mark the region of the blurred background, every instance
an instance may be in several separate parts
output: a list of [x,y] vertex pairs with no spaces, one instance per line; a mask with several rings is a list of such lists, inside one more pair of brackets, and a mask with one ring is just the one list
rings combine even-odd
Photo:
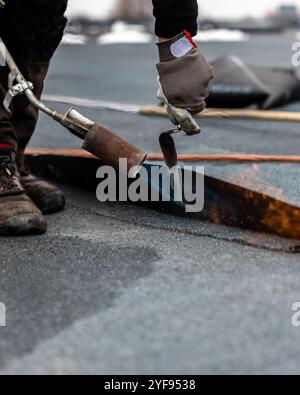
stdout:
[[[201,0],[199,3],[199,29],[203,30],[220,29],[239,30],[246,33],[277,32],[281,32],[287,29],[297,29],[300,25],[300,15],[298,5],[300,8],[300,0],[253,0],[250,2],[241,2],[238,0]],[[116,21],[123,21],[132,24],[142,24],[148,32],[153,32],[152,4],[152,0],[103,0],[100,2],[97,0],[87,0],[83,2],[80,0],[70,0],[68,12],[70,23],[68,28],[68,32],[74,34],[78,34],[82,33],[87,35],[91,38],[109,32]]]

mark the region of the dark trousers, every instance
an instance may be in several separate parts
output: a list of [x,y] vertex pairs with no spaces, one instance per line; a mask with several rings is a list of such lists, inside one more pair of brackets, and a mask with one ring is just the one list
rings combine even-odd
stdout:
[[[66,22],[64,14],[68,0],[45,1],[47,0],[31,0],[21,1],[17,0],[6,2],[7,6],[0,13],[0,36],[6,44],[21,71],[26,79],[34,84],[34,92],[37,97],[41,98],[44,85],[44,81],[49,67],[49,62],[62,38]],[[12,104],[12,114],[10,114],[3,108],[3,101],[8,89],[8,78],[9,72],[8,67],[0,67],[0,144],[9,145],[13,146],[19,155],[23,152],[31,137],[35,129],[38,118],[38,110],[31,105],[24,95],[14,98]]]
[[[20,96],[14,98],[12,104],[12,116],[3,108],[3,102],[8,89],[8,78],[9,70],[5,67],[0,67],[0,144],[5,144],[12,145],[17,152],[23,152],[35,129],[38,118],[38,111],[27,99],[24,95]],[[48,71],[49,63],[31,63],[24,66],[20,66],[21,71],[23,72],[26,79],[34,84],[34,92],[37,97],[41,98],[44,85],[44,81]]]

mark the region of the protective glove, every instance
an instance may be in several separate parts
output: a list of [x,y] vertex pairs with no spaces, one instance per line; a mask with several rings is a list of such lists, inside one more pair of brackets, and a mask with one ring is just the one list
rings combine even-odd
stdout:
[[182,129],[190,136],[201,132],[193,116],[206,108],[205,100],[209,94],[209,83],[214,79],[213,68],[208,63],[188,32],[184,32],[174,38],[166,42],[158,44],[160,61],[157,65],[159,80],[159,88],[158,97],[164,103],[171,121]]

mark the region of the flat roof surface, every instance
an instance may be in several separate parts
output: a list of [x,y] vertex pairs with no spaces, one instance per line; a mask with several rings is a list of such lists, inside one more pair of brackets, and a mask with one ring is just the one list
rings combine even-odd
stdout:
[[[66,211],[48,217],[48,234],[40,237],[1,239],[0,284],[0,301],[7,305],[7,328],[0,328],[0,373],[183,374],[218,373],[298,373],[300,359],[299,330],[291,325],[292,304],[299,301],[300,268],[299,255],[291,252],[300,242],[268,235],[175,217],[142,207],[124,203],[98,203],[94,193],[62,185],[67,198]],[[59,50],[51,68],[45,94],[124,103],[155,104],[155,49],[150,46],[115,46],[99,47],[92,44],[85,46],[64,46]],[[298,155],[299,128],[297,124],[281,124],[247,121],[202,120],[202,137],[178,139],[179,153],[246,153]],[[158,152],[158,137],[160,132],[169,127],[168,121],[161,118],[150,118],[124,112],[80,107],[81,111],[147,151]],[[211,59],[226,53],[235,54],[255,64],[289,66],[294,35],[255,37],[244,43],[205,44],[203,49]],[[79,148],[80,142],[42,115],[37,131],[30,145],[37,148]],[[290,201],[299,201],[298,167],[287,165],[266,165],[260,165],[262,178],[282,189]],[[207,171],[232,174],[234,168],[216,167]],[[298,112],[300,107],[298,103],[287,108]],[[66,105],[56,104],[60,109]]]

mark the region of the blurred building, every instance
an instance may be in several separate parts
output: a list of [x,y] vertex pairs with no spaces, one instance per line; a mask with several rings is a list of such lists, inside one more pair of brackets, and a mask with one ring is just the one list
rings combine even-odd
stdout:
[[149,0],[119,0],[115,11],[113,14],[114,18],[126,21],[132,22],[136,22],[146,20],[151,18],[153,13],[152,2]]
[[298,15],[298,10],[296,6],[294,5],[282,5],[279,9],[279,18],[283,24],[290,26],[295,26],[297,25],[299,20]]
[[200,30],[215,29],[228,29],[241,30],[247,33],[268,33],[266,34],[275,33],[280,33],[287,29],[294,29],[300,26],[300,18],[299,9],[296,5],[292,4],[290,5],[283,5],[275,9],[263,18],[255,19],[257,18],[243,18],[239,20],[233,19],[234,20],[226,19],[223,20],[219,19],[200,19]]

